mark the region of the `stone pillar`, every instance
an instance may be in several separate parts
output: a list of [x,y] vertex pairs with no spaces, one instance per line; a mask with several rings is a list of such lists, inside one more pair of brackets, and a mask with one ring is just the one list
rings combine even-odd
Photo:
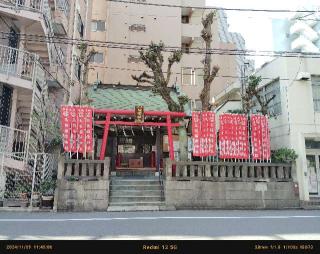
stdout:
[[233,174],[233,166],[227,166],[228,176],[228,178],[234,177]]
[[218,166],[214,165],[213,168],[213,175],[211,176],[215,177],[219,177]]
[[170,159],[166,159],[164,160],[165,166],[165,172],[166,180],[171,180],[172,178],[172,163]]
[[279,179],[283,179],[284,177],[283,167],[282,166],[278,166],[277,169],[277,178]]
[[271,169],[271,179],[276,179],[277,175],[276,177],[276,167],[275,166],[271,166],[270,171]]
[[256,169],[257,171],[257,178],[262,178],[262,169],[259,165]]
[[65,161],[63,156],[60,156],[58,163],[58,168],[57,179],[62,179],[64,175]]
[[235,166],[235,176],[236,178],[240,178],[240,167],[239,166]]
[[248,174],[249,174],[248,170],[248,166],[244,165],[244,167],[243,165],[241,171],[242,169],[242,178],[244,179],[248,178]]
[[104,161],[104,172],[103,174],[105,179],[109,179],[110,171],[110,158],[108,157],[106,157]]
[[190,177],[195,177],[195,166],[194,165],[190,165]]
[[[181,167],[180,165],[180,170],[182,167],[183,173],[183,177],[187,177],[187,166],[186,165],[182,165]],[[191,175],[191,168],[190,170],[190,177]],[[194,174],[194,171],[193,172]]]
[[76,162],[75,165],[74,172],[74,176],[80,176],[80,171],[79,173],[80,169],[79,166],[79,162]]
[[210,165],[209,164],[205,166],[205,177],[211,177],[211,172]]
[[264,166],[263,169],[263,174],[264,178],[269,178],[269,167],[268,166]]
[[220,177],[221,177],[225,178],[226,176],[226,166],[222,165],[224,166],[220,166]]

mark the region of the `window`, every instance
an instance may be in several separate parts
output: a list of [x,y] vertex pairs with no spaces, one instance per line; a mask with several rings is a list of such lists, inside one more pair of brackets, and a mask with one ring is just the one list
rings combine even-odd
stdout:
[[181,48],[182,48],[182,52],[188,54],[190,53],[190,44],[184,43],[182,43]]
[[182,84],[185,85],[203,85],[203,70],[198,68],[183,68],[182,71]]
[[103,31],[105,31],[105,21],[99,20],[92,20],[92,21],[91,25],[92,24],[91,28],[93,29],[90,29],[94,32]]
[[103,53],[96,53],[92,55],[90,61],[92,63],[103,63],[104,61],[104,57]]
[[81,38],[83,38],[84,32],[84,27],[81,16],[78,12],[78,19],[77,28]]
[[130,25],[129,28],[130,31],[143,32],[141,31],[146,32],[146,26],[142,24],[132,24],[134,25]]
[[69,0],[56,0],[55,2],[56,6],[56,10],[63,11],[66,17],[68,17],[70,12],[70,5]]
[[314,111],[319,112],[320,112],[320,76],[313,76],[311,77],[312,83],[312,89],[313,99],[314,107]]
[[[268,105],[268,113],[273,116],[280,115],[282,114],[281,102],[280,87],[280,83],[279,79],[277,79],[261,88],[260,92],[259,90],[259,95],[261,96],[262,100],[266,101],[270,99],[274,96],[275,96]],[[260,109],[261,109],[256,97],[253,98],[254,106],[251,111],[254,113],[259,113]]]
[[182,16],[181,20],[183,24],[188,24],[189,22],[189,16],[185,16],[187,15],[183,16]]

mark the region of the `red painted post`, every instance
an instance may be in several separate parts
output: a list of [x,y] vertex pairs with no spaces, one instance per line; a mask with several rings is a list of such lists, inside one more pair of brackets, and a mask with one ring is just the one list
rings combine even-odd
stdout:
[[103,138],[100,154],[100,160],[104,160],[105,158],[105,154],[107,145],[107,141],[109,129],[110,123],[111,113],[107,113],[106,116],[105,126]]
[[174,159],[174,148],[173,143],[172,128],[171,121],[171,117],[168,113],[167,118],[167,125],[168,135],[169,151],[169,155],[171,160],[173,161]]

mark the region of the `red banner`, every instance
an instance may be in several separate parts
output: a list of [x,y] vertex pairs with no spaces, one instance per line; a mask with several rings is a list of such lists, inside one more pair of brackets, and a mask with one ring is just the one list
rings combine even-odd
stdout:
[[270,132],[268,124],[268,119],[266,116],[260,115],[252,115],[251,118],[251,132],[252,154],[252,159],[255,160],[270,160],[271,158],[270,134]]
[[61,106],[61,127],[63,138],[63,144],[65,152],[77,152],[82,153],[93,152],[93,109],[89,107],[85,106]]
[[225,159],[249,159],[249,151],[248,132],[247,119],[246,115],[234,114],[223,114],[219,116],[220,120],[219,142],[220,154],[220,158]]
[[214,156],[216,155],[216,135],[215,116],[215,112],[192,112],[192,122],[193,144],[193,156],[199,157]]

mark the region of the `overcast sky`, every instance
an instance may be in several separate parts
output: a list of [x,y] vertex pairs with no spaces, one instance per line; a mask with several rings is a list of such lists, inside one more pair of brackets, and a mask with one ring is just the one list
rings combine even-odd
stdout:
[[[250,12],[228,11],[227,14],[228,15],[229,31],[234,32],[240,32],[246,41],[246,48],[252,50],[273,50],[272,35],[272,18],[285,18],[291,14],[280,13]],[[265,1],[257,0],[206,0],[208,6],[213,6],[231,8],[269,9],[285,9],[294,10],[301,9],[303,5],[309,10],[308,6],[315,5],[320,5],[320,0],[269,0]],[[270,59],[263,57],[255,57],[256,67],[262,66],[261,65]]]

